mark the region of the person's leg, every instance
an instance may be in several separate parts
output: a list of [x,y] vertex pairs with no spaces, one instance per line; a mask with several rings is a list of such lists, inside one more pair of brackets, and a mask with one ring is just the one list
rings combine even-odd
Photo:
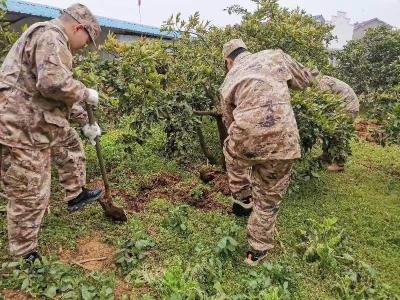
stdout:
[[85,188],[86,180],[86,163],[83,146],[79,136],[75,130],[68,126],[63,129],[57,144],[52,147],[52,158],[58,169],[60,182],[64,188],[66,196],[65,200],[68,204],[68,211],[73,212],[82,208],[91,203],[93,203],[100,199],[102,195],[102,189],[92,189],[92,190]]
[[[345,169],[345,165],[347,161],[347,155],[343,153],[339,153],[334,156],[330,155],[331,159],[330,160],[330,164],[327,168],[328,171],[335,172],[343,172]],[[329,148],[331,149],[335,147],[340,146],[341,141],[339,141],[335,138],[331,137],[329,141]]]
[[326,138],[322,140],[322,152],[323,152],[319,159],[320,159],[321,162],[326,164],[330,164],[332,163],[332,159],[330,154],[329,151],[330,146],[329,144],[329,140]]
[[253,211],[249,219],[247,230],[248,241],[253,252],[264,253],[274,247],[274,237],[275,225],[277,216],[283,196],[286,192],[290,182],[291,172],[294,160],[278,160],[276,161],[270,161],[260,164],[254,165],[252,174],[253,200]]
[[40,150],[29,150],[14,148],[3,146],[2,176],[1,182],[4,193],[8,201],[7,212],[8,232],[9,246],[10,254],[14,256],[24,256],[37,250],[38,243],[38,237],[44,214],[49,202],[50,194],[51,177],[50,160],[50,149]]
[[59,180],[65,191],[65,201],[67,202],[75,198],[82,193],[82,189],[86,183],[86,161],[83,146],[79,136],[73,128],[68,127],[61,141],[55,146],[51,150],[52,161],[56,166],[59,176]]
[[246,161],[241,159],[237,157],[229,147],[229,139],[225,145],[224,150],[224,154],[225,158],[230,190],[233,197],[234,198],[233,211],[236,215],[241,216],[247,216],[251,213],[252,205],[251,198],[252,194],[252,190],[250,180],[251,162]]
[[240,198],[245,198],[251,195],[251,191],[250,174],[251,164],[248,162],[240,159],[236,157],[234,153],[232,153],[230,149],[224,146],[224,153],[229,183],[230,188],[232,195],[236,195]]

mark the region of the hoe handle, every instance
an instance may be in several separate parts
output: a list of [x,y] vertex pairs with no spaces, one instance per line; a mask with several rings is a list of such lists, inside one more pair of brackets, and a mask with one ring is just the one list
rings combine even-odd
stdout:
[[[96,145],[95,146],[98,159],[99,163],[105,188],[105,197],[106,199],[110,199],[110,191],[109,184],[107,176],[103,157],[102,152],[100,141],[100,135],[95,138]],[[94,125],[96,123],[92,108],[89,104],[86,103],[86,110],[88,115],[89,123],[90,125]]]

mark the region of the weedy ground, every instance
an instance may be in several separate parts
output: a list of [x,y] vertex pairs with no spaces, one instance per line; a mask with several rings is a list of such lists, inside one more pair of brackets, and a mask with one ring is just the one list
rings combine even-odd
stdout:
[[[129,166],[115,165],[110,171],[114,200],[129,212],[129,221],[124,224],[114,224],[104,218],[100,207],[92,206],[74,214],[67,213],[56,178],[54,176],[50,215],[46,216],[40,239],[40,252],[47,257],[44,262],[30,267],[18,263],[10,264],[11,258],[7,255],[6,222],[4,214],[0,217],[0,261],[2,265],[0,277],[0,293],[4,299],[31,299],[35,298],[66,299],[306,299],[395,299],[400,289],[400,148],[394,146],[385,148],[364,142],[354,142],[352,155],[345,173],[333,174],[322,171],[318,173],[318,177],[302,184],[300,188],[285,198],[278,220],[279,241],[263,266],[249,268],[243,262],[246,245],[245,228],[247,220],[234,217],[230,211],[230,200],[224,193],[224,187],[217,182],[205,184],[198,178],[197,172],[185,171],[157,156],[151,148],[140,150],[132,160],[136,162]],[[99,185],[93,152],[88,151],[91,186]],[[106,141],[106,155],[112,156],[120,151]]]

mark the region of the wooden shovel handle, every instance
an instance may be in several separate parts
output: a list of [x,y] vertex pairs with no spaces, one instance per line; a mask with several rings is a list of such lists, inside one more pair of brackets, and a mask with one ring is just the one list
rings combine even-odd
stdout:
[[[105,188],[105,198],[107,201],[111,198],[109,184],[106,171],[100,142],[100,135],[95,138],[96,145],[95,146],[98,159],[99,163]],[[89,123],[90,125],[94,125],[96,123],[93,112],[92,107],[88,104],[86,102],[86,110],[88,115]]]

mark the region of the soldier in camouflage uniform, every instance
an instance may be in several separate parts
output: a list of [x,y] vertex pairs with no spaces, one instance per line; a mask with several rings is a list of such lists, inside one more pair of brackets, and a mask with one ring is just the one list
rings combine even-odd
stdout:
[[[274,235],[276,218],[283,197],[289,185],[292,167],[296,159],[301,157],[297,124],[290,102],[289,88],[304,89],[312,84],[313,77],[309,71],[281,50],[268,50],[253,54],[248,51],[242,40],[232,40],[224,46],[223,52],[228,72],[221,88],[223,118],[229,134],[224,146],[224,152],[231,191],[236,201],[240,203],[244,199],[249,200],[244,204],[252,204],[252,212],[249,219],[247,229],[248,242],[251,248],[246,257],[246,262],[250,264],[256,264],[266,256],[268,250],[274,248]],[[248,179],[249,168],[251,168],[250,183]]]
[[[50,166],[52,154],[61,169],[60,179],[66,190],[66,198],[69,210],[73,211],[100,198],[102,191],[85,189],[85,160],[82,143],[77,133],[70,125],[68,120],[76,103],[86,103],[94,106],[98,104],[98,93],[94,90],[86,88],[81,82],[72,78],[72,53],[95,41],[100,32],[99,23],[86,6],[75,4],[64,11],[60,18],[45,22],[35,24],[25,31],[9,52],[0,70],[0,143],[2,147],[1,185],[8,201],[7,214],[9,247],[11,255],[23,256],[29,263],[38,258],[37,247],[38,236],[44,214],[49,202],[50,192]],[[84,134],[92,141],[101,133],[97,125],[87,125],[83,128]]]
[[[349,85],[342,81],[336,78],[328,76],[324,76],[320,75],[318,71],[313,71],[313,75],[316,76],[316,80],[320,89],[340,96],[343,102],[344,108],[346,112],[351,119],[355,120],[358,115],[359,111],[359,101],[357,96],[353,90]],[[329,152],[329,150],[332,146],[336,142],[334,138],[328,138],[323,141],[323,153],[320,160],[330,165],[326,168],[330,171],[335,172],[340,172],[344,170],[346,159],[345,157],[341,157],[333,159],[332,158]]]

